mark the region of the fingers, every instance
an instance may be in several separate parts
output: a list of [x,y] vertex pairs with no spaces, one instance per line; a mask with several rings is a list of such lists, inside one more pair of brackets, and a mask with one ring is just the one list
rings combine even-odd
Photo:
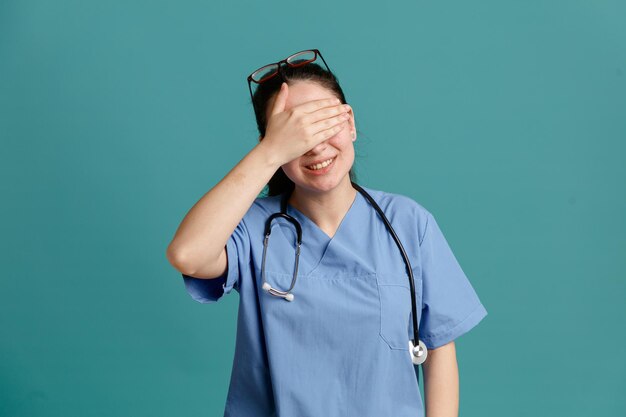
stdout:
[[341,104],[323,108],[309,114],[305,116],[311,124],[311,130],[316,142],[327,140],[338,133],[346,127],[350,125],[350,121],[352,113],[352,108],[347,104]]
[[288,87],[287,83],[283,82],[278,93],[276,97],[270,114],[273,115],[280,113],[284,111],[288,95]]
[[[346,119],[344,119],[340,116],[337,117],[340,119],[338,123],[330,124],[330,127],[321,130],[314,134],[315,139],[316,137],[316,142],[320,143],[332,137],[338,133],[348,125],[345,123]],[[331,120],[330,118],[326,120]],[[335,119],[337,118],[332,118]]]
[[342,102],[337,98],[327,98],[329,99],[324,99],[308,101],[292,108],[294,110],[300,111],[303,113],[310,113],[325,107],[334,106],[338,105]]
[[[342,104],[340,100],[332,98],[332,99],[311,100],[291,109],[293,113],[298,114],[298,118],[307,128],[309,134],[315,137],[315,141],[322,141],[331,137],[343,129],[345,122],[349,121],[353,110],[349,104]],[[308,113],[303,113],[306,108],[315,110]],[[342,125],[336,128],[334,126]]]
[[347,113],[342,113],[332,117],[330,117],[313,124],[313,135],[318,136],[327,137],[331,137],[342,129],[346,126],[346,122],[350,119],[350,115]]
[[321,108],[314,112],[308,114],[304,117],[307,122],[313,124],[329,118],[344,114],[350,114],[352,110],[351,106],[347,104],[340,104],[335,106]]

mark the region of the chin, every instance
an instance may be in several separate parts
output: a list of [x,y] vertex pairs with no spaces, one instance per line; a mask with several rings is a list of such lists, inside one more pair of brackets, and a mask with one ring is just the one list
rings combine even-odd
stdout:
[[293,178],[290,177],[296,186],[313,192],[327,192],[332,190],[342,183],[342,182],[347,175],[349,179],[349,173],[347,173],[343,176],[339,177],[334,176],[330,177],[309,178],[308,176],[304,175]]
[[327,182],[321,183],[306,183],[296,184],[296,186],[307,189],[308,190],[314,192],[327,192],[333,190],[339,183],[340,182],[335,182],[331,183],[326,181]]

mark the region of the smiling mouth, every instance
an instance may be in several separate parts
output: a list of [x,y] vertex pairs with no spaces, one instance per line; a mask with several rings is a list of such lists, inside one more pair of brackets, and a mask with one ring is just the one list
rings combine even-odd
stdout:
[[322,169],[328,166],[334,161],[335,157],[334,157],[327,160],[317,164],[313,165],[306,166],[309,170],[313,170],[313,171]]

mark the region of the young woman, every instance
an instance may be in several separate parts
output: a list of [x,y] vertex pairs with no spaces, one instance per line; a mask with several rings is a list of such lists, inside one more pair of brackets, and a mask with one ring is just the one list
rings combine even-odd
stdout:
[[[488,314],[452,252],[432,214],[411,198],[356,185],[352,171],[356,133],[355,117],[334,74],[317,63],[324,60],[318,50],[308,50],[257,70],[248,80],[258,86],[254,95],[250,89],[260,135],[259,142],[236,166],[189,210],[167,250],[168,261],[182,273],[187,291],[199,303],[213,303],[234,288],[240,295],[236,348],[225,414],[235,416],[331,417],[336,416],[424,416],[458,416],[458,373],[454,340],[478,324]],[[425,405],[419,392],[419,364],[423,362]],[[267,197],[257,197],[268,184]]]

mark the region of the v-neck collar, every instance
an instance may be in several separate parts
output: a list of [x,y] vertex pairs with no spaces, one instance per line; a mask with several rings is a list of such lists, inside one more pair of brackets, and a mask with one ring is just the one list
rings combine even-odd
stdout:
[[300,270],[303,276],[309,276],[316,271],[322,262],[329,249],[334,245],[340,245],[344,235],[349,236],[353,235],[356,229],[361,227],[354,222],[356,211],[363,209],[359,206],[366,203],[363,197],[357,189],[355,198],[339,225],[333,237],[328,236],[317,224],[297,209],[289,204],[286,205],[286,213],[290,215],[300,222],[303,230],[302,237],[302,247],[300,261]]
[[[308,277],[319,274],[350,274],[354,275],[361,273],[365,270],[372,272],[371,268],[365,266],[370,265],[369,252],[372,241],[367,239],[360,239],[359,236],[364,236],[364,228],[373,224],[375,213],[368,213],[368,202],[358,189],[355,198],[343,217],[332,239],[314,222],[297,209],[288,204],[285,205],[285,212],[299,222],[302,229],[302,243],[299,260],[298,275],[304,277]],[[285,227],[277,228],[293,249],[294,233],[288,232],[289,226]],[[277,274],[294,267],[285,260],[281,268],[276,269],[271,265],[267,268]],[[280,211],[283,194],[272,198],[275,213]],[[366,192],[371,193],[370,189],[361,186]]]
[[301,222],[305,222],[309,223],[315,231],[323,236],[329,242],[335,239],[335,237],[340,233],[343,224],[348,222],[346,221],[350,216],[351,212],[354,211],[358,201],[362,198],[361,193],[356,189],[356,194],[354,199],[350,206],[344,215],[337,228],[332,238],[319,227],[316,223],[303,213],[292,205],[287,202],[287,214],[291,215]]

